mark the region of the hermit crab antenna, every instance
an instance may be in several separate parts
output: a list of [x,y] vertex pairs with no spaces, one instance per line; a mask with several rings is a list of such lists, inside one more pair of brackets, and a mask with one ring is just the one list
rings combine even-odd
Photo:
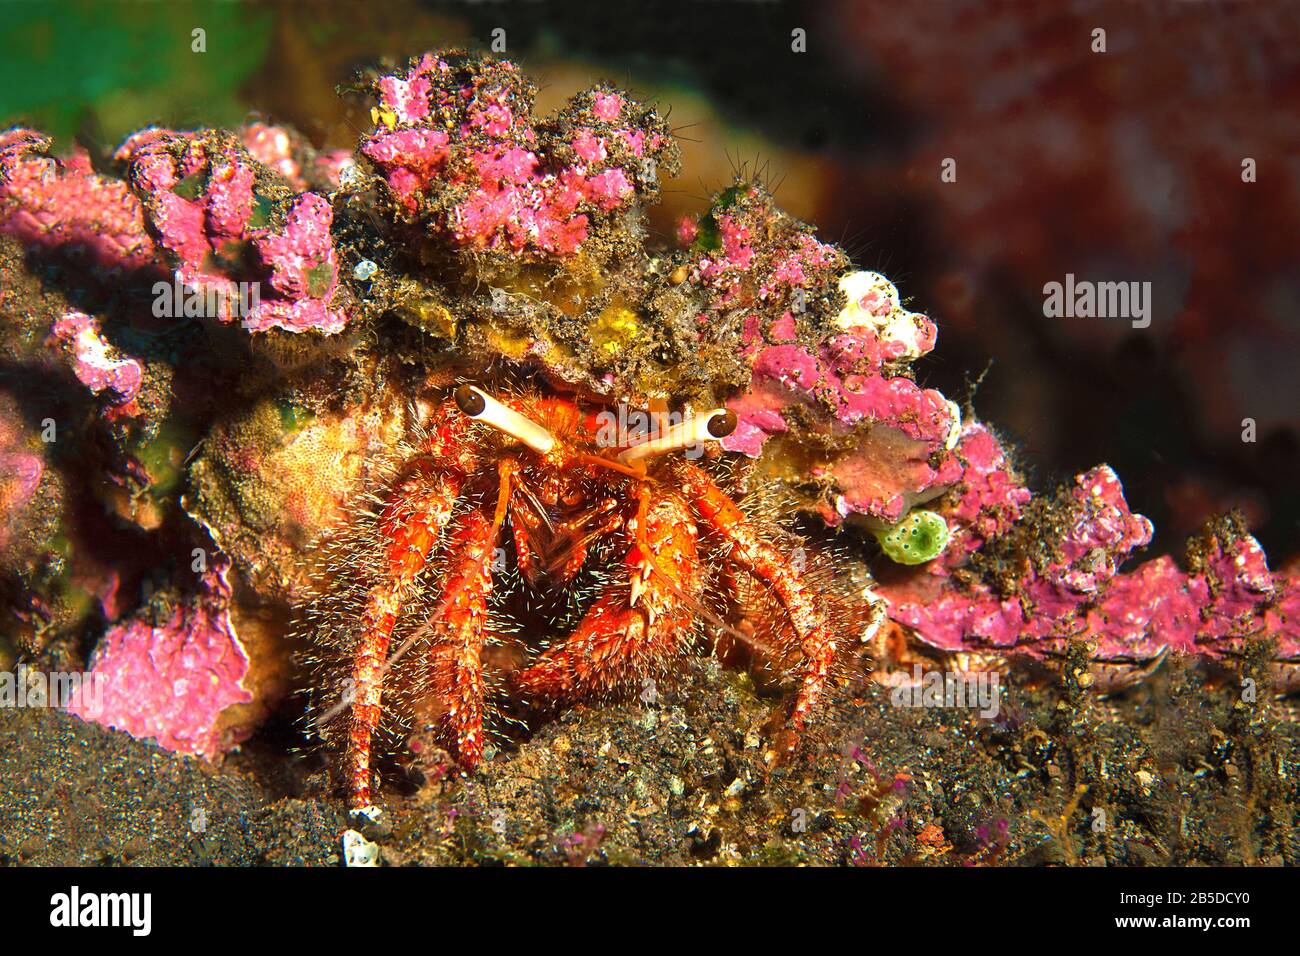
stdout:
[[521,442],[538,453],[545,455],[555,445],[555,439],[545,428],[501,403],[476,387],[466,384],[457,388],[454,394],[454,400],[461,411],[468,416],[489,425]]
[[618,461],[628,464],[647,457],[670,453],[727,437],[736,429],[737,421],[735,413],[728,409],[719,408],[692,417],[670,428],[661,436],[625,449],[618,455]]

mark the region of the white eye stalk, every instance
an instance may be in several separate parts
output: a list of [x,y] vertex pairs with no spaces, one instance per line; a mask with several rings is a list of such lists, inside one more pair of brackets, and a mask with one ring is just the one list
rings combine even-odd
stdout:
[[454,393],[455,402],[462,412],[468,416],[489,425],[519,441],[539,454],[546,455],[555,444],[555,439],[545,428],[501,403],[473,385],[461,385]]
[[668,429],[662,436],[633,446],[622,451],[617,458],[620,463],[629,464],[644,458],[680,451],[710,441],[717,441],[731,434],[736,428],[737,420],[734,412],[724,408],[719,408],[698,415]]

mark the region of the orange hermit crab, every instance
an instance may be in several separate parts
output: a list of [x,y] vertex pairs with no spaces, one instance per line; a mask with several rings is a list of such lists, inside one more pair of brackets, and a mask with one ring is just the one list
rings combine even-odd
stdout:
[[724,492],[704,463],[692,462],[704,446],[734,430],[735,416],[723,408],[684,419],[656,436],[610,441],[610,410],[538,388],[496,397],[471,384],[462,384],[436,405],[407,459],[377,501],[367,547],[379,560],[336,564],[332,576],[352,592],[348,601],[327,601],[313,610],[314,627],[333,634],[345,660],[345,696],[316,725],[342,739],[350,806],[355,814],[372,812],[372,742],[387,708],[395,702],[432,729],[465,769],[474,769],[484,755],[485,720],[490,703],[483,662],[488,638],[511,628],[504,590],[522,593],[525,607],[568,602],[569,631],[507,677],[508,689],[534,707],[560,707],[640,686],[690,646],[699,620],[723,623],[707,609],[708,587],[722,601],[757,585],[780,620],[764,638],[780,660],[793,663],[799,679],[783,738],[791,750],[831,677],[839,645],[849,639],[830,619],[835,606],[804,573],[804,563]]

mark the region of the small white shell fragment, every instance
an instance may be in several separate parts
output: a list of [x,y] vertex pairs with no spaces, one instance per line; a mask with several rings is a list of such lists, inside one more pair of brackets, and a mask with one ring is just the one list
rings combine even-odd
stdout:
[[353,277],[359,281],[366,281],[373,277],[378,270],[377,264],[371,260],[365,259],[357,263],[353,270]]
[[868,328],[873,329],[881,341],[899,343],[904,357],[917,358],[923,354],[920,335],[925,326],[925,316],[903,309],[897,287],[881,274],[869,271],[854,271],[841,276],[837,285],[849,301],[836,318],[836,324],[843,329]]
[[954,400],[948,400],[947,404],[953,420],[952,424],[945,442],[945,447],[951,451],[956,447],[960,440],[963,429],[963,425],[960,406]]
[[348,829],[342,835],[343,856],[345,865],[349,867],[373,867],[378,866],[380,850],[378,845],[368,840],[356,830]]
[[869,587],[864,587],[861,592],[868,610],[867,619],[859,638],[860,642],[866,644],[872,641],[887,618],[887,603]]

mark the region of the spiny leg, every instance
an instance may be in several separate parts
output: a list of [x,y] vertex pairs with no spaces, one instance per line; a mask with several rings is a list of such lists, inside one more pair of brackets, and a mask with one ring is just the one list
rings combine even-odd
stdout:
[[382,576],[368,594],[361,618],[359,640],[354,653],[351,680],[351,716],[345,764],[352,810],[362,810],[372,805],[371,772],[372,737],[380,722],[383,675],[386,669],[390,640],[397,618],[453,509],[460,482],[449,475],[436,479],[419,476],[409,479],[397,498],[385,510],[379,519],[379,531],[385,543]]
[[400,608],[409,597],[417,579],[452,512],[466,476],[477,465],[471,444],[466,441],[467,421],[457,411],[450,400],[434,410],[426,427],[421,431],[413,471],[402,480],[392,501],[379,516],[376,529],[383,544],[380,575],[368,593],[361,615],[348,692],[343,697],[350,710],[345,768],[352,811],[369,809],[372,802],[371,773],[372,737],[380,722],[383,677],[389,665],[387,651]]
[[709,475],[695,466],[683,465],[682,487],[690,499],[704,526],[730,544],[729,560],[767,585],[783,607],[796,636],[804,659],[801,683],[791,710],[789,724],[792,735],[785,745],[787,750],[793,750],[797,742],[794,736],[804,729],[809,716],[819,701],[830,677],[837,646],[835,633],[818,603],[818,596],[792,565],[791,559],[765,539],[741,509],[717,486]]
[[434,642],[430,663],[433,690],[439,704],[445,706],[443,714],[447,735],[461,764],[467,769],[474,769],[482,759],[484,694],[481,657],[488,614],[487,604],[492,585],[492,563],[500,526],[476,508],[457,521],[448,535],[448,565],[443,581],[443,589],[429,621]]
[[516,677],[516,683],[526,696],[538,703],[566,705],[636,686],[639,680],[663,667],[689,632],[694,619],[693,605],[702,590],[703,577],[699,562],[694,522],[686,504],[676,497],[666,497],[645,509],[644,529],[634,520],[628,523],[634,538],[624,561],[629,575],[630,595],[612,590],[598,599],[565,642],[549,649],[530,667]]

